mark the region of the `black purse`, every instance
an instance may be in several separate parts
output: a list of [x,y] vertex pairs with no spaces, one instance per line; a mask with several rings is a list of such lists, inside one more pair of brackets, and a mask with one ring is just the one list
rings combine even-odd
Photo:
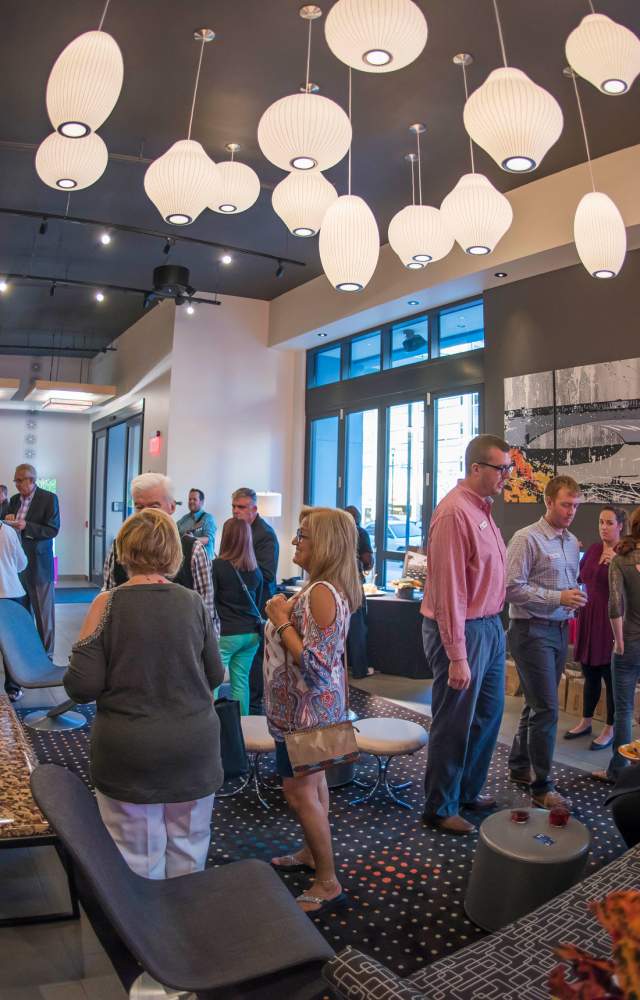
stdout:
[[267,622],[267,621],[262,615],[253,598],[236,567],[231,564],[242,588],[248,600],[252,610],[257,620],[256,629],[261,639],[264,635],[264,628]]
[[219,719],[220,727],[220,739],[221,757],[225,781],[246,774],[249,768],[247,753],[241,726],[240,703],[236,700],[224,698],[219,698],[213,703]]

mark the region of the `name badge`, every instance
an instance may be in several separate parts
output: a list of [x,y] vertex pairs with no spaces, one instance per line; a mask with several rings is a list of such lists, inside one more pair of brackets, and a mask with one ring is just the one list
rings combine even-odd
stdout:
[[485,519],[479,523],[479,528],[480,530],[484,530],[488,525],[488,521]]

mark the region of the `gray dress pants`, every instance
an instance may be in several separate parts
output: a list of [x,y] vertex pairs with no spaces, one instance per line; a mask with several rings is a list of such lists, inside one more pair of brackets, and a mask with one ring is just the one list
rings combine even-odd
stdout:
[[21,579],[27,593],[29,609],[34,615],[36,627],[49,658],[53,658],[55,639],[55,589],[53,580],[33,579],[28,569],[22,574]]

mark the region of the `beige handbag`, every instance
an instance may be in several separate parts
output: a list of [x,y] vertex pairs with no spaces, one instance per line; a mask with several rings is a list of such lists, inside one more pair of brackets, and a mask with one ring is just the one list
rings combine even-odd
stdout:
[[[353,725],[350,720],[298,730],[293,730],[290,722],[290,731],[285,734],[285,741],[290,762],[295,778],[321,771],[336,765],[350,763],[358,759],[359,754]],[[345,694],[345,709],[348,714],[349,708],[349,696],[347,674],[347,660],[345,651],[343,664],[344,670]],[[285,655],[285,693],[287,702],[289,706],[289,665]]]

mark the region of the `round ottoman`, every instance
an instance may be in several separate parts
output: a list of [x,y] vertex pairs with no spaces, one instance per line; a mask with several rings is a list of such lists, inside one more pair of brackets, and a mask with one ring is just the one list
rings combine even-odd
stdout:
[[411,809],[411,804],[397,797],[396,792],[411,785],[410,781],[392,785],[388,779],[388,770],[391,760],[399,756],[412,754],[422,749],[427,743],[427,732],[422,726],[410,721],[389,717],[360,719],[355,725],[357,745],[361,753],[368,753],[375,757],[378,769],[375,781],[369,786],[356,779],[356,784],[367,790],[365,795],[353,800],[351,804],[357,804],[371,799],[379,789],[397,804],[405,808]]

